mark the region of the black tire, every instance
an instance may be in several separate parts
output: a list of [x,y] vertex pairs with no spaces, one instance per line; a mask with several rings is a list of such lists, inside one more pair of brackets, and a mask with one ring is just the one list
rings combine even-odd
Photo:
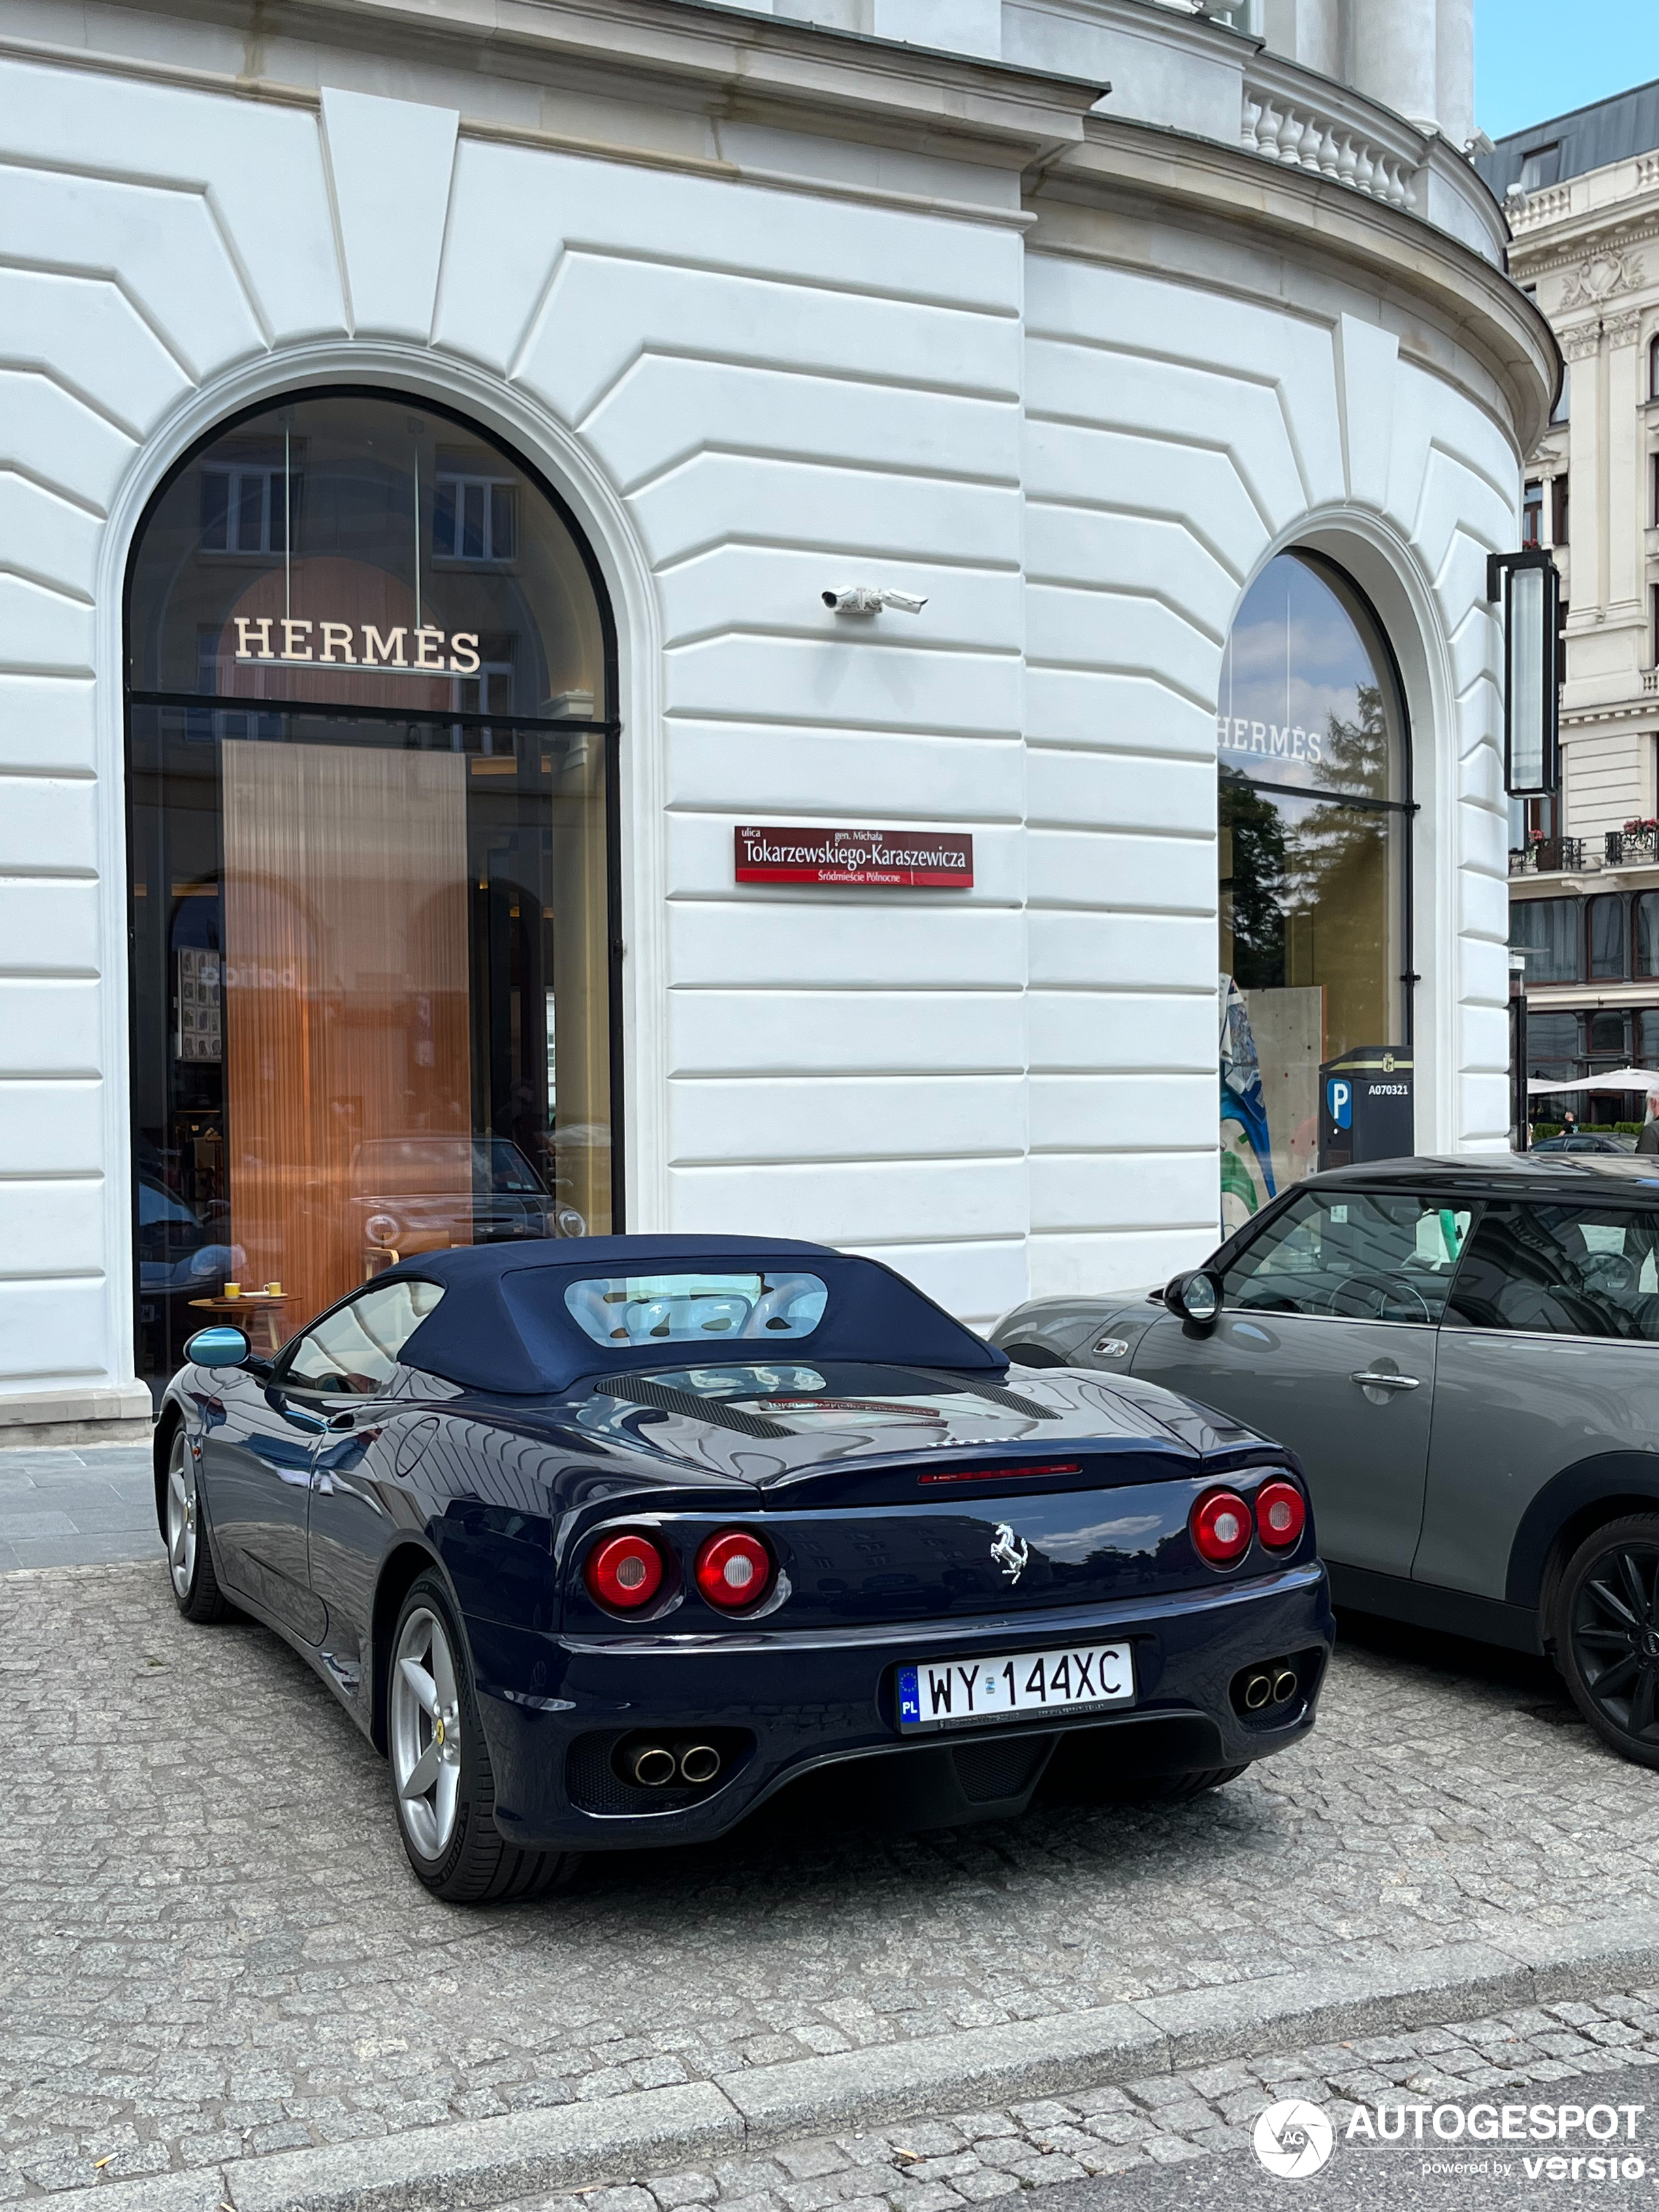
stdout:
[[1553,1629],[1557,1661],[1575,1703],[1589,1725],[1624,1759],[1650,1767],[1659,1767],[1659,1514],[1644,1513],[1611,1521],[1586,1538],[1565,1565],[1554,1601]]
[[[445,1584],[429,1572],[418,1577],[404,1599],[389,1650],[387,1692],[388,1751],[395,1818],[410,1867],[431,1894],[450,1904],[477,1905],[532,1897],[568,1881],[579,1861],[574,1854],[523,1850],[502,1836],[494,1821],[495,1784],[475,1690],[470,1652]],[[449,1692],[428,1720],[427,1705],[400,1674],[400,1656],[419,1646],[425,1636],[427,1664],[414,1657],[416,1671]],[[410,1796],[403,1786],[430,1759],[435,1778],[424,1795]],[[435,1624],[446,1648],[440,1661],[431,1625]],[[459,1719],[459,1752],[450,1755]],[[410,1751],[419,1751],[419,1761],[410,1764]],[[451,1794],[440,1806],[441,1787]],[[453,1784],[443,1771],[454,1769]]]
[[196,1458],[181,1425],[175,1428],[169,1444],[168,1464],[161,1483],[161,1516],[171,1590],[179,1610],[185,1619],[200,1625],[217,1623],[233,1616],[235,1610],[221,1589],[214,1564],[204,1493],[199,1486]]

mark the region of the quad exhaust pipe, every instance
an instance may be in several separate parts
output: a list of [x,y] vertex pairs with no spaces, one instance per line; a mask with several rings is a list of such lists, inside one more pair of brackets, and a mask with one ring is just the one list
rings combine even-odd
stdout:
[[653,1742],[635,1747],[628,1761],[630,1777],[638,1786],[649,1789],[666,1787],[677,1779],[696,1787],[714,1781],[723,1765],[721,1753],[713,1745],[690,1741],[672,1746]]

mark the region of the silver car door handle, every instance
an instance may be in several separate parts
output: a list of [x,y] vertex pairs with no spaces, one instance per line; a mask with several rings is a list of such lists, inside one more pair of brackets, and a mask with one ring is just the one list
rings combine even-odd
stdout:
[[1395,1372],[1378,1372],[1362,1370],[1352,1374],[1350,1378],[1354,1383],[1365,1387],[1401,1390],[1413,1390],[1420,1386],[1420,1378],[1405,1376]]

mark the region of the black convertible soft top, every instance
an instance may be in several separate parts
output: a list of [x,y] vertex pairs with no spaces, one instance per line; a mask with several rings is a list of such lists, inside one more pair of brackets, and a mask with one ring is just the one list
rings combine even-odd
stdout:
[[[583,1376],[657,1366],[765,1362],[769,1360],[879,1362],[959,1370],[1006,1371],[1007,1356],[960,1323],[895,1271],[871,1259],[793,1240],[684,1235],[639,1235],[468,1247],[410,1257],[377,1279],[379,1284],[409,1277],[444,1285],[446,1296],[407,1340],[400,1354],[404,1364],[474,1389],[524,1395],[563,1390]],[[598,1341],[581,1326],[565,1297],[570,1285],[599,1279],[696,1274],[719,1278],[746,1273],[817,1277],[829,1292],[823,1316],[810,1333],[787,1341],[732,1335],[611,1344]]]

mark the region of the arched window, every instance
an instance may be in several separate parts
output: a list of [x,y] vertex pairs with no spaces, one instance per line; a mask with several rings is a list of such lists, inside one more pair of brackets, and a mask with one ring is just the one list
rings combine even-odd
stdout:
[[1237,616],[1223,660],[1218,715],[1223,1219],[1234,1227],[1281,1188],[1317,1167],[1320,1065],[1365,1046],[1406,1052],[1411,1042],[1409,915],[1406,894],[1410,796],[1407,720],[1393,659],[1373,613],[1351,580],[1323,557],[1301,552],[1276,557],[1252,585]]
[[228,1303],[264,1350],[399,1255],[497,1238],[604,1233],[615,1226],[611,839],[617,737],[611,623],[591,556],[552,491],[485,431],[426,402],[359,390],[306,392],[224,424],[172,471],[139,527],[126,599],[140,1374],[169,1372],[191,1331]]

